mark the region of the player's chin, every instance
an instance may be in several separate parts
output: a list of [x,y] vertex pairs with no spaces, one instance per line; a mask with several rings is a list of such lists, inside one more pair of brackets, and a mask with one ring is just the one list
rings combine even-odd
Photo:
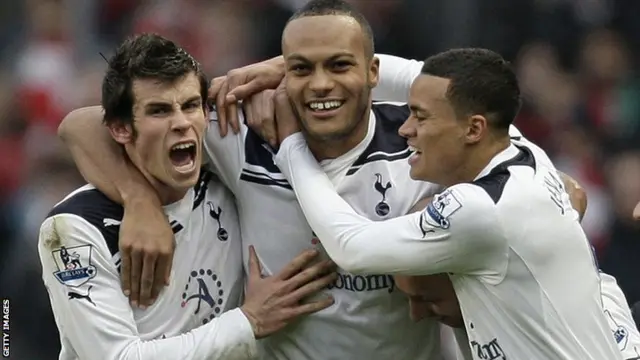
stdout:
[[424,168],[421,164],[411,164],[410,171],[410,176],[413,180],[422,181],[427,181],[428,175],[427,177],[426,172]]
[[195,186],[199,178],[201,161],[199,160],[199,156],[195,156],[190,162],[184,163],[176,163],[169,160],[169,174],[170,180],[169,182],[173,188],[187,188]]
[[342,137],[345,131],[344,126],[345,128],[344,122],[338,117],[330,120],[317,121],[312,119],[305,121],[305,129],[308,134],[312,137],[318,139],[328,140],[332,140],[337,139]]

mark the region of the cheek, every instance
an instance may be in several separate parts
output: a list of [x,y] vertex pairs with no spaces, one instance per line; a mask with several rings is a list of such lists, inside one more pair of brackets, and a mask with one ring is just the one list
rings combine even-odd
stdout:
[[192,116],[191,121],[194,128],[198,135],[201,135],[208,126],[208,123],[207,118],[204,113],[205,112],[200,112]]
[[418,124],[416,130],[416,137],[418,142],[419,147],[423,150],[423,154],[429,155],[432,154],[440,149],[439,142],[442,140],[440,136],[438,136],[437,129],[435,129],[426,124]]
[[287,96],[291,99],[298,100],[298,98],[302,97],[303,93],[304,84],[304,80],[300,79],[293,79],[289,75],[286,79],[285,83]]
[[367,76],[364,74],[351,73],[341,78],[339,78],[336,82],[344,88],[351,94],[364,97],[366,96],[369,89],[369,85],[367,80]]
[[148,163],[155,162],[163,157],[165,153],[164,144],[164,134],[160,131],[155,130],[152,133],[151,129],[140,129],[135,145],[136,151],[142,160]]
[[154,139],[149,139],[143,143],[141,142],[138,147],[141,157],[145,160],[153,162],[159,159],[163,156],[164,152],[161,140]]

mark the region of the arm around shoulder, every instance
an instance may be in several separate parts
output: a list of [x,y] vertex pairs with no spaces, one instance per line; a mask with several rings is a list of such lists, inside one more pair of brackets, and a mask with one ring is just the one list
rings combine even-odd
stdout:
[[387,267],[379,270],[385,273],[396,273],[408,275],[425,275],[448,272],[458,274],[487,275],[496,273],[495,264],[506,257],[506,240],[502,234],[494,204],[487,194],[479,187],[469,184],[461,184],[449,188],[438,194],[419,212],[382,222],[369,222],[368,226],[345,233],[345,244],[359,244],[356,250],[349,253],[349,262],[356,273],[363,266]]
[[295,134],[284,140],[275,160],[293,187],[301,207],[310,225],[321,241],[327,253],[338,266],[352,273],[378,273],[412,275],[425,275],[445,272],[464,273],[483,273],[485,263],[505,255],[506,240],[501,236],[501,230],[493,202],[483,189],[471,184],[457,185],[434,197],[433,201],[421,212],[383,221],[373,221],[357,213],[337,192],[306,146],[301,135]]
[[380,54],[374,55],[379,59],[380,63],[379,68],[379,80],[378,84],[373,90],[373,99],[379,101],[390,101],[407,102],[410,88],[416,77],[421,73],[423,62],[414,60],[410,60],[392,55]]
[[92,106],[74,110],[65,117],[58,129],[58,134],[70,151],[78,169],[86,181],[94,185],[111,199],[121,204],[143,198],[152,200],[157,198],[157,194],[141,173],[129,160],[122,147],[113,140],[107,127],[102,124],[103,112],[101,106]]

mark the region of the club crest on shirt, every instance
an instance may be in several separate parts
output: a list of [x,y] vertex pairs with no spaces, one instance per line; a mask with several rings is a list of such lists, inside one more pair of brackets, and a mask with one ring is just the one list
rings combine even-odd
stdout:
[[229,236],[228,232],[223,226],[220,219],[222,214],[222,210],[220,206],[216,206],[210,201],[206,201],[209,208],[209,214],[217,223],[218,228],[216,234],[217,238],[221,241],[227,241]]
[[386,196],[387,192],[392,186],[391,181],[384,182],[383,179],[382,174],[376,172],[375,177],[376,179],[374,183],[374,189],[381,195],[381,200],[377,203],[375,207],[375,211],[377,215],[383,217],[388,215],[390,211],[390,206],[386,200]]
[[96,267],[92,265],[91,258],[93,249],[92,245],[83,245],[81,246],[67,247],[63,246],[58,249],[52,251],[52,255],[55,263],[58,270],[53,273],[57,280],[64,285],[72,287],[77,287],[84,284],[91,279],[96,276]]
[[451,190],[445,190],[445,191],[435,196],[432,201],[428,205],[421,215],[421,219],[420,224],[423,234],[426,234],[431,227],[436,227],[444,229],[448,229],[450,225],[449,217],[452,215],[462,207],[461,203]]

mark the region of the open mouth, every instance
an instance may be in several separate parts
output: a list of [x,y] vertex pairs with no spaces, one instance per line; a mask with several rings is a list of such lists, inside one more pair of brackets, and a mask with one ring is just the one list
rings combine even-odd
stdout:
[[411,153],[411,154],[408,160],[409,164],[411,165],[415,164],[418,160],[421,154],[421,151],[414,147],[410,145],[409,144],[409,149]]
[[307,108],[316,113],[329,113],[337,110],[346,102],[341,100],[328,100],[326,101],[313,101],[307,103]]
[[187,141],[176,144],[171,147],[169,155],[172,165],[179,171],[187,171],[192,169],[195,164],[196,152],[197,150],[195,141]]

